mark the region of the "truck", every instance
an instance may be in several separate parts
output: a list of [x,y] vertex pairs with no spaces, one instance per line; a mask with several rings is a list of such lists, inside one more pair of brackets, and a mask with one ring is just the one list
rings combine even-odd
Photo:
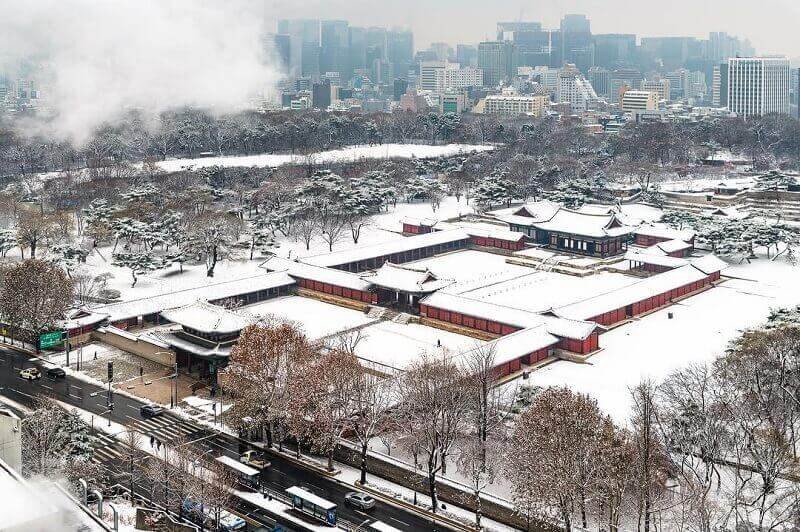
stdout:
[[240,457],[240,462],[249,466],[259,469],[263,469],[268,467],[271,465],[266,456],[263,452],[252,450],[250,450],[243,453]]

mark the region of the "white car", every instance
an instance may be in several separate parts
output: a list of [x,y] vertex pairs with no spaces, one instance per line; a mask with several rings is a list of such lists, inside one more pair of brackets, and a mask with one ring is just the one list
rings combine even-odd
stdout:
[[19,372],[19,377],[25,380],[31,381],[40,379],[42,375],[40,370],[36,368],[27,368]]

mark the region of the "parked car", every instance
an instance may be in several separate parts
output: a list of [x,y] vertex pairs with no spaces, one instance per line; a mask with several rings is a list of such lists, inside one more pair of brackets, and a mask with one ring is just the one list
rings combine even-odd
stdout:
[[37,380],[41,378],[41,371],[36,368],[29,368],[19,371],[19,377],[28,381]]
[[249,450],[251,451],[247,451],[240,456],[240,462],[255,468],[260,469],[268,468],[271,464],[264,453],[259,451]]
[[140,409],[140,415],[144,418],[148,418],[157,417],[163,414],[165,410],[163,407],[156,405],[143,405]]
[[66,373],[65,370],[59,367],[55,367],[47,370],[46,373],[47,377],[52,380],[62,379],[66,377]]
[[350,505],[354,506],[363,510],[368,510],[374,508],[376,502],[374,498],[370,495],[358,492],[348,492],[345,496],[345,501]]

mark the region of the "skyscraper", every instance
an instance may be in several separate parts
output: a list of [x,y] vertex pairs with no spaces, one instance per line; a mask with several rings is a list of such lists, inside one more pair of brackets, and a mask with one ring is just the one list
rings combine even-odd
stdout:
[[790,110],[789,92],[790,88],[790,69],[789,60],[784,57],[750,57],[746,58],[729,58],[728,63],[728,106],[729,110],[745,118],[752,116],[762,116],[769,113],[789,114]]
[[560,29],[561,30],[562,52],[562,64],[570,63],[575,65],[581,72],[586,73],[595,63],[595,55],[594,44],[590,28],[590,21],[585,15],[575,14],[569,14],[562,17]]
[[406,79],[410,70],[413,65],[414,47],[413,33],[408,30],[399,30],[393,29],[387,33],[387,60],[395,78]]
[[636,35],[630,34],[599,34],[593,36],[595,47],[595,65],[600,67],[611,68],[630,65],[635,60],[636,46]]
[[[278,21],[278,34],[289,36],[290,46],[289,71],[290,75],[295,77],[303,75],[319,75],[319,65],[320,27],[319,19],[284,19]],[[313,57],[305,57],[308,53]]]
[[319,70],[322,75],[329,72],[339,72],[341,79],[349,79],[352,75],[349,57],[349,29],[347,21],[337,20],[323,20],[320,24],[320,35]]
[[484,86],[493,87],[511,78],[515,67],[514,54],[515,56],[515,47],[512,42],[490,41],[485,42],[481,42],[478,47],[478,68],[483,71],[483,76]]

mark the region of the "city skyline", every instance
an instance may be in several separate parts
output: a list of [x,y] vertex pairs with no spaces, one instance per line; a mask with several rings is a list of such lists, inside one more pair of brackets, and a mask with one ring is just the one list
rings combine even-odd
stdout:
[[[594,0],[574,0],[567,2],[552,0],[537,3],[535,11],[527,2],[501,0],[489,4],[475,0],[439,0],[434,3],[411,0],[401,2],[394,0],[351,1],[335,0],[295,3],[284,0],[268,0],[264,7],[268,26],[275,28],[276,19],[302,17],[346,20],[353,25],[409,28],[414,32],[416,49],[425,49],[432,42],[473,43],[493,38],[496,22],[519,20],[541,22],[544,28],[557,28],[562,16],[573,13],[585,14],[590,20],[592,33],[632,33],[638,36],[679,36],[707,38],[709,32],[722,31],[750,40],[760,53],[786,55],[794,60],[800,60],[800,42],[795,41],[792,21],[800,14],[800,6],[786,0],[767,0],[756,5],[745,0],[713,1],[699,7],[688,0],[678,0],[654,18],[651,10],[641,10],[643,14],[619,13],[624,9],[630,9],[634,4],[627,0],[605,0],[602,4]],[[777,15],[764,19],[764,11]],[[453,24],[442,24],[442,20],[451,20]]]

